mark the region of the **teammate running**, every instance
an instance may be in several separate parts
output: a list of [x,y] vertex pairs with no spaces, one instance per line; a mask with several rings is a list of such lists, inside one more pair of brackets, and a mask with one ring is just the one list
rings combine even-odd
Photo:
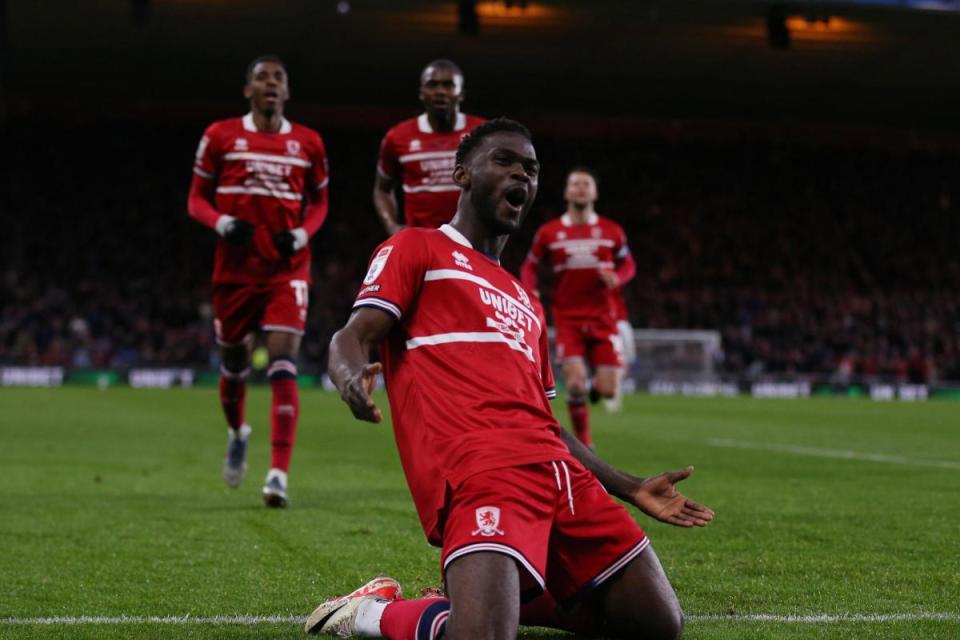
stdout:
[[[543,264],[553,273],[552,313],[556,331],[556,357],[560,362],[567,390],[568,409],[576,435],[588,448],[593,446],[587,404],[588,393],[593,399],[617,397],[624,367],[623,348],[617,323],[617,299],[621,287],[632,279],[636,270],[623,229],[610,219],[598,215],[594,207],[598,197],[597,180],[587,168],[577,168],[568,173],[564,197],[567,203],[567,210],[561,217],[545,224],[536,232],[532,247],[521,269],[521,279],[528,288],[537,292],[537,266]],[[589,380],[588,365],[595,369],[593,380]]]
[[213,276],[213,298],[216,336],[221,352],[220,400],[229,427],[223,477],[229,487],[239,486],[247,469],[246,454],[251,429],[245,420],[246,379],[249,373],[255,331],[262,331],[269,357],[267,373],[272,389],[271,432],[272,458],[262,493],[266,506],[283,507],[287,505],[287,477],[299,414],[296,360],[306,321],[310,275],[309,239],[322,225],[328,209],[326,152],[320,135],[311,129],[288,121],[282,114],[290,92],[285,64],[274,56],[263,56],[249,64],[243,94],[249,100],[250,112],[245,116],[215,122],[206,129],[197,151],[188,201],[189,215],[218,233]]
[[[482,118],[461,113],[460,106],[464,98],[464,76],[459,67],[450,60],[435,60],[427,65],[421,73],[419,96],[425,110],[420,116],[401,122],[389,130],[381,143],[373,193],[374,206],[388,234],[392,235],[405,226],[414,226],[435,228],[450,221],[456,211],[460,190],[451,178],[456,149],[462,137],[483,122]],[[404,224],[400,223],[398,202],[395,192],[398,185],[402,185]]]

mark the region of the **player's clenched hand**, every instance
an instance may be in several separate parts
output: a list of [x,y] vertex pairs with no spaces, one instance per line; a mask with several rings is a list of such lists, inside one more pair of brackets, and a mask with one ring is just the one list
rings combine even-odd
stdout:
[[601,280],[606,287],[610,289],[615,289],[621,286],[619,278],[613,271],[605,270],[600,270],[599,275]]
[[677,471],[664,473],[644,479],[631,497],[633,503],[646,514],[663,522],[681,527],[705,526],[714,518],[714,512],[707,507],[688,499],[676,489],[676,484],[690,476],[693,471],[693,466]]
[[382,413],[370,397],[376,385],[377,377],[383,368],[381,363],[366,364],[359,372],[348,378],[341,390],[341,397],[346,402],[357,419],[377,423],[382,422]]
[[222,235],[225,239],[232,243],[240,245],[246,244],[252,239],[254,232],[254,226],[250,223],[244,220],[234,218],[225,225]]
[[273,234],[272,238],[274,245],[281,256],[287,257],[291,256],[302,248],[307,245],[307,234],[302,228],[282,231]]

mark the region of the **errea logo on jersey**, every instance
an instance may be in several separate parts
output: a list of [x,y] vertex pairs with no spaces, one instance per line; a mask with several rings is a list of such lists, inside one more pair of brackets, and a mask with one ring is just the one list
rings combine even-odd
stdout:
[[515,287],[520,301],[525,307],[531,310],[533,309],[529,296],[524,288],[518,283],[514,282]]
[[479,535],[486,537],[492,537],[496,535],[506,535],[499,527],[500,523],[500,508],[491,506],[484,506],[476,509],[476,521],[478,528],[470,534],[474,536]]
[[409,145],[409,152],[417,152],[422,150],[422,142],[418,139],[412,139]]
[[455,261],[456,266],[472,271],[473,269],[469,262],[469,258],[457,250],[451,253]]
[[234,151],[248,151],[248,141],[244,138],[240,137],[235,140],[234,145]]

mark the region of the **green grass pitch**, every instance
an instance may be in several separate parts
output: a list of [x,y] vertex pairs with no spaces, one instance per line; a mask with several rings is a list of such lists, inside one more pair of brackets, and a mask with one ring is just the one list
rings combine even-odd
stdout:
[[[292,617],[305,615],[324,597],[348,591],[380,572],[399,578],[409,594],[438,582],[438,552],[425,543],[401,472],[389,426],[356,423],[334,394],[303,390],[300,432],[291,472],[291,508],[268,512],[258,495],[268,462],[267,389],[251,388],[247,415],[254,428],[248,479],[237,491],[224,487],[219,476],[225,433],[215,390],[61,389],[0,391],[0,638],[301,638],[303,633]],[[705,530],[676,530],[636,515],[647,530],[688,615],[686,638],[960,638],[960,405],[948,402],[876,403],[864,400],[811,400],[696,399],[629,397],[622,415],[593,411],[598,451],[616,465],[643,475],[695,463],[697,471],[682,489],[717,510],[717,520]],[[65,626],[37,624],[38,617],[129,616],[133,621]],[[280,616],[250,624],[211,625],[210,616]],[[560,638],[566,635],[542,630],[522,630],[522,638]],[[182,626],[150,622],[152,616],[188,616]],[[869,614],[906,614],[906,618],[849,619]]]

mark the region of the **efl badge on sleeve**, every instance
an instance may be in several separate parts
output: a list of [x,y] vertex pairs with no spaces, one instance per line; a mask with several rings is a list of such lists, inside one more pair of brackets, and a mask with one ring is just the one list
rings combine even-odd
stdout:
[[364,285],[369,285],[375,282],[382,272],[385,266],[389,256],[393,248],[393,245],[381,248],[372,261],[363,282]]
[[474,536],[479,535],[487,537],[491,537],[495,535],[505,535],[503,531],[499,528],[500,520],[500,508],[491,506],[485,506],[476,509],[476,520],[478,529],[472,532]]

